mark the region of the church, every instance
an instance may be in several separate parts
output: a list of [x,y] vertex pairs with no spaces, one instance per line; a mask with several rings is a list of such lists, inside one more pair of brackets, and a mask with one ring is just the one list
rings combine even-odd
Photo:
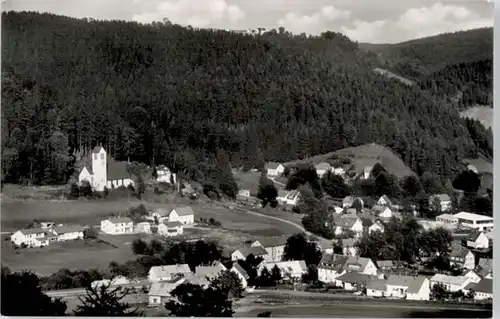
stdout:
[[105,187],[109,189],[121,187],[121,186],[126,187],[135,184],[127,170],[127,162],[118,162],[110,159],[108,163],[108,158],[106,150],[101,146],[96,146],[91,153],[91,160],[85,164],[80,173],[78,179],[81,185],[84,181],[88,181],[92,187],[94,191],[104,191]]

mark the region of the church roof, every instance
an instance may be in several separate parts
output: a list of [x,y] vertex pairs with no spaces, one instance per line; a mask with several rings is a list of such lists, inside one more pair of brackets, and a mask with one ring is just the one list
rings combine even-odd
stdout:
[[111,159],[108,163],[107,172],[107,179],[113,181],[111,180],[116,180],[130,178],[130,175],[127,169],[127,162],[119,162],[112,160]]
[[102,146],[97,146],[93,149],[92,153],[96,154],[100,152],[103,148]]

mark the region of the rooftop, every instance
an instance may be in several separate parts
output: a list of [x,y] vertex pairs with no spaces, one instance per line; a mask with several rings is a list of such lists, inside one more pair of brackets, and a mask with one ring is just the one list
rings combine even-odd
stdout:
[[133,223],[133,222],[130,218],[126,217],[113,217],[108,219],[111,223],[115,224],[122,223]]
[[447,213],[443,214],[442,214],[436,217],[436,219],[438,218],[442,219],[446,219],[451,220],[457,219],[457,217],[455,217],[455,216],[451,214],[445,214]]
[[157,296],[168,297],[173,290],[179,285],[186,281],[186,280],[187,279],[183,278],[173,282],[153,282],[149,291],[148,295],[153,296]]
[[177,207],[172,210],[172,211],[176,210],[174,211],[180,216],[187,216],[194,215],[194,212],[192,208],[188,206],[183,206],[185,207]]
[[266,169],[277,169],[279,167],[280,163],[272,162],[268,162],[270,163],[266,163],[265,166]]
[[83,232],[83,226],[77,225],[68,225],[66,226],[54,227],[53,226],[52,231],[58,234],[72,233],[77,232]]
[[431,281],[448,284],[461,286],[465,284],[465,283],[470,279],[464,276],[450,276],[442,274],[435,274],[431,279]]
[[489,221],[493,222],[493,218],[491,217],[481,215],[465,212],[460,212],[456,214],[455,213],[454,217],[462,219],[472,220],[479,221]]

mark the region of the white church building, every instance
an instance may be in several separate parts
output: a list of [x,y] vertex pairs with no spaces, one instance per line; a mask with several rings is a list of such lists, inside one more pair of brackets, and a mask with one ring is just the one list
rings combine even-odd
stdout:
[[84,166],[81,171],[78,179],[80,184],[87,180],[95,191],[103,191],[105,187],[109,189],[121,187],[121,186],[126,187],[135,184],[127,170],[126,162],[119,162],[111,160],[108,162],[107,152],[105,150],[102,146],[98,146],[93,149],[91,156],[91,163]]

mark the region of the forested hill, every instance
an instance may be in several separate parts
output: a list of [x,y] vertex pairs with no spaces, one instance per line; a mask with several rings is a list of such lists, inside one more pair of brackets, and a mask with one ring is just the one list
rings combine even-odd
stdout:
[[81,20],[47,14],[7,12],[2,14],[3,45],[2,50],[2,177],[4,181],[17,182],[29,179],[36,183],[57,183],[65,181],[72,166],[70,154],[76,149],[90,148],[101,142],[117,160],[129,159],[148,163],[164,163],[197,179],[209,178],[214,168],[229,161],[234,165],[259,165],[264,160],[287,161],[336,150],[345,147],[375,142],[391,148],[416,172],[430,171],[450,178],[462,159],[475,157],[476,149],[458,112],[446,104],[437,104],[434,98],[420,89],[389,80],[372,72],[373,55],[358,51],[357,44],[336,33],[327,33],[318,38],[308,39],[302,36],[274,33],[262,37],[210,30],[197,30],[158,23],[148,26],[118,21],[108,22]]
[[493,90],[493,28],[482,28],[471,30],[442,34],[435,36],[394,44],[375,45],[367,44],[359,44],[359,47],[366,51],[378,54],[380,61],[379,67],[383,67],[396,74],[416,81],[424,89],[429,90],[438,97],[445,97],[457,104],[459,111],[469,106],[480,105],[486,105],[493,106],[492,100]]

